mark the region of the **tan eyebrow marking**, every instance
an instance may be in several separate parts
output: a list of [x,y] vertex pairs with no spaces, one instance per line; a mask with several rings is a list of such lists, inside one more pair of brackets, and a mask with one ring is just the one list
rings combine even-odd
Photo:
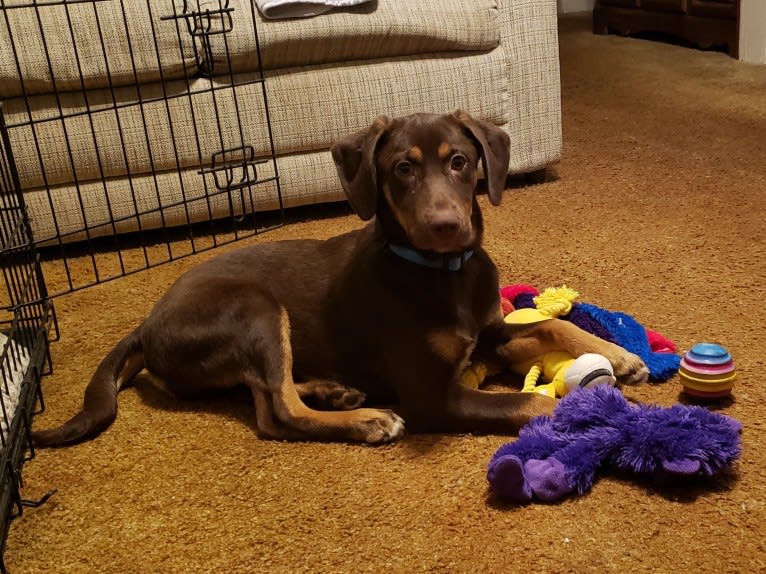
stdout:
[[439,146],[437,152],[440,159],[445,159],[449,156],[451,152],[451,148],[450,144],[446,142],[442,142]]
[[423,153],[421,149],[417,146],[412,146],[408,151],[407,155],[410,160],[417,162],[422,162],[423,158]]

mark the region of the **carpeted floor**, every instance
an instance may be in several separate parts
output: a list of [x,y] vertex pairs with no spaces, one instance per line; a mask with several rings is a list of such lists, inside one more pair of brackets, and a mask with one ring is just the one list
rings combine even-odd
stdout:
[[[35,498],[54,488],[59,490],[43,507],[28,510],[12,525],[5,559],[12,573],[161,573],[436,572],[440,573],[525,572],[763,572],[766,568],[766,454],[757,450],[766,440],[763,374],[766,370],[766,316],[762,291],[766,275],[766,67],[747,66],[723,55],[641,40],[591,36],[586,18],[562,19],[561,36],[565,154],[550,183],[508,191],[500,209],[486,209],[489,249],[499,263],[503,282],[528,282],[542,287],[565,283],[579,290],[586,301],[629,313],[686,348],[702,339],[721,342],[731,350],[740,371],[734,401],[721,409],[744,422],[744,453],[732,476],[683,488],[606,474],[589,494],[554,505],[503,507],[488,500],[484,469],[490,456],[509,436],[409,436],[397,444],[376,448],[337,444],[292,444],[258,440],[253,430],[254,412],[247,392],[204,402],[179,402],[157,391],[143,378],[121,394],[118,421],[97,440],[72,448],[42,451],[25,466],[25,496]],[[56,304],[63,339],[53,345],[55,373],[43,381],[48,410],[35,423],[47,427],[71,415],[80,403],[82,390],[97,361],[138,321],[175,277],[211,252],[61,298]],[[360,225],[352,215],[337,214],[284,227],[256,240],[328,236]],[[668,405],[679,400],[680,384],[676,381],[625,390],[631,398]]]

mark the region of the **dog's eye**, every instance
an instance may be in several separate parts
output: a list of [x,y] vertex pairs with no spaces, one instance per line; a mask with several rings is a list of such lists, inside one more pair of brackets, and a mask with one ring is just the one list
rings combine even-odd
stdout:
[[412,164],[408,161],[402,161],[396,163],[395,170],[397,174],[403,177],[410,177],[413,173],[413,168]]
[[451,169],[456,171],[460,171],[466,166],[467,162],[467,158],[465,156],[458,154],[454,154],[451,159]]

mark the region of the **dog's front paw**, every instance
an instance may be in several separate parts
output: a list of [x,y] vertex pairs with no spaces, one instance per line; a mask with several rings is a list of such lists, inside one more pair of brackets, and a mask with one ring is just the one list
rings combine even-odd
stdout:
[[403,419],[391,410],[377,409],[360,409],[354,412],[359,414],[360,417],[356,425],[357,439],[370,444],[381,444],[391,442],[400,438],[404,435],[405,428]]
[[649,377],[649,371],[641,358],[614,344],[614,348],[610,353],[605,355],[612,365],[616,377],[621,384],[635,384],[647,382]]

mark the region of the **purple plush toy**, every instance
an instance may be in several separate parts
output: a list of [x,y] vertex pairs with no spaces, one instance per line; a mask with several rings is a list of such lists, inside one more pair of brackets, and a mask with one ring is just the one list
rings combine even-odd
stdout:
[[551,417],[545,416],[538,417],[522,428],[516,441],[503,445],[491,459],[487,476],[492,489],[501,500],[522,503],[533,500],[555,501],[573,492],[582,494],[590,489],[600,468],[607,464],[638,473],[664,472],[673,475],[711,476],[734,462],[740,454],[740,434],[743,428],[737,420],[697,406],[676,405],[665,409],[655,405],[630,404],[619,389],[608,385],[602,385],[593,388],[577,390],[562,399]]

